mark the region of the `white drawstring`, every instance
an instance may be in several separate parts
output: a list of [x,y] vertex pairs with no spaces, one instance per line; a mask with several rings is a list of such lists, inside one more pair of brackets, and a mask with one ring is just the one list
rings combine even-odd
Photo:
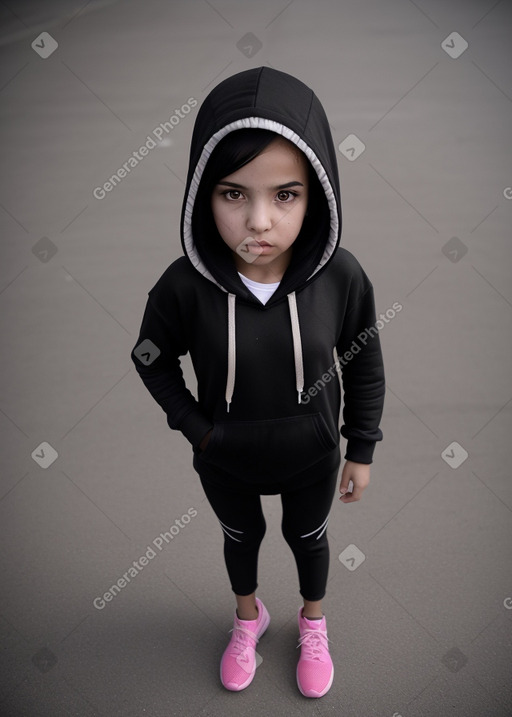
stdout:
[[[227,378],[225,396],[228,414],[234,391],[236,366],[236,345],[235,316],[236,296],[230,292],[228,295],[228,363]],[[287,295],[291,320],[296,380],[296,388],[298,395],[298,403],[301,404],[301,396],[304,386],[304,379],[303,360],[300,330],[295,291]]]
[[233,395],[235,379],[236,361],[235,309],[236,295],[229,293],[228,296],[228,366],[226,390],[225,396],[227,405],[227,412],[229,412],[230,405]]
[[298,394],[298,403],[301,404],[301,396],[304,386],[304,377],[300,327],[299,323],[295,292],[291,292],[288,296],[289,307],[291,319],[291,323],[293,339],[294,357],[296,377],[296,387]]

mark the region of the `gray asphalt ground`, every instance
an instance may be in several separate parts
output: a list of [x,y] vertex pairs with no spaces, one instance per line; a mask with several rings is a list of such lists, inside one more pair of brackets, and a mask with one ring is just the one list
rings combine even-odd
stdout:
[[[169,717],[342,715],[348,717],[504,717],[512,714],[510,667],[512,654],[511,477],[510,473],[512,269],[511,54],[512,6],[508,0],[347,0],[235,2],[231,0],[6,1],[0,3],[0,85],[2,150],[0,300],[2,320],[0,632],[1,636],[0,713],[4,717]],[[263,498],[269,529],[261,550],[259,592],[273,619],[257,650],[262,659],[251,687],[239,694],[227,692],[219,682],[218,665],[232,626],[234,603],[222,557],[223,535],[194,472],[189,442],[166,425],[165,417],[140,380],[130,359],[149,291],[166,267],[180,255],[179,219],[195,110],[179,110],[193,97],[199,104],[216,83],[235,72],[265,64],[294,74],[316,90],[329,115],[339,160],[344,215],[342,243],[359,259],[374,284],[378,312],[387,315],[380,332],[388,381],[381,442],[376,448],[370,485],[358,504],[334,503],[330,520],[331,570],[325,603],[335,674],[332,690],[320,701],[303,698],[296,687],[298,584],[292,556],[280,533],[280,497]],[[151,136],[160,139],[109,192],[103,186]],[[182,361],[188,386],[196,388],[188,356]],[[131,567],[130,581],[110,591]]]

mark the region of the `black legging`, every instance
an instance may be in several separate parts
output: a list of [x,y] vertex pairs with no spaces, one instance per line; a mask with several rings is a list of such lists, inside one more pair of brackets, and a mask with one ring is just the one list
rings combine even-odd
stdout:
[[[329,564],[329,546],[327,536],[327,524],[337,482],[338,471],[336,470],[312,485],[293,491],[281,493],[283,511],[282,532],[295,557],[299,579],[300,593],[304,599],[311,601],[321,600],[325,595]],[[257,590],[258,551],[266,529],[260,496],[229,491],[209,483],[200,476],[204,491],[224,531],[224,557],[233,592],[237,595],[249,595]]]

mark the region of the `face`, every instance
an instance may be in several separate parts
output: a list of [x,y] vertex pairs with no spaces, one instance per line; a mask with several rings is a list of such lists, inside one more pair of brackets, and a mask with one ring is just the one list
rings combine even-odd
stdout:
[[213,190],[211,206],[216,226],[223,240],[232,251],[238,271],[254,279],[270,282],[280,280],[291,258],[292,246],[300,231],[307,208],[308,196],[308,162],[305,156],[288,140],[278,136],[257,157],[237,171],[221,179]]

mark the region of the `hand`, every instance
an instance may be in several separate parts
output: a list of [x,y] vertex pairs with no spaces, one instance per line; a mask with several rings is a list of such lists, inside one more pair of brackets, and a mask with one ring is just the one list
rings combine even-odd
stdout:
[[[345,503],[359,501],[364,490],[368,485],[370,480],[370,465],[355,462],[347,460],[343,468],[340,486],[340,500]],[[353,488],[351,492],[347,492],[351,480],[353,484]]]
[[203,438],[200,443],[199,446],[200,451],[202,452],[205,450],[208,443],[213,429],[212,429],[208,431],[208,432]]

